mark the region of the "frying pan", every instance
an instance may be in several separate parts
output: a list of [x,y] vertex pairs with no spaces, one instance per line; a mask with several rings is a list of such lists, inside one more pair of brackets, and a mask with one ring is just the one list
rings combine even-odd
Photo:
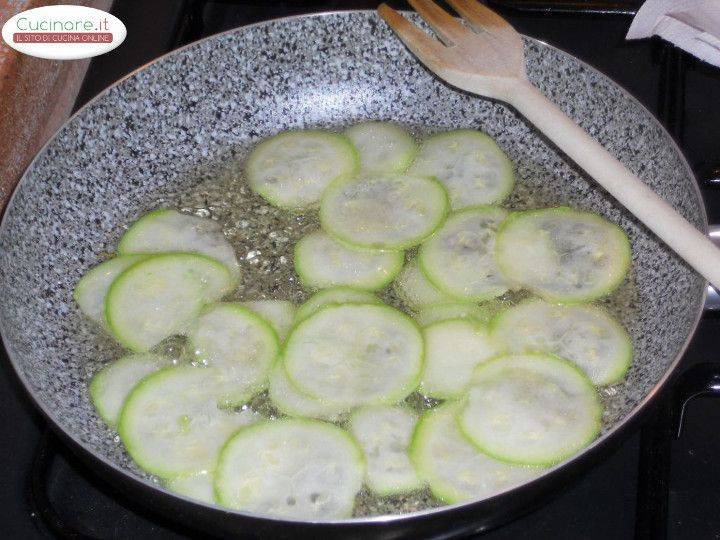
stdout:
[[[619,441],[668,380],[695,329],[703,307],[706,283],[700,278],[507,106],[456,91],[441,83],[417,63],[373,12],[355,11],[286,18],[245,27],[204,39],[156,60],[108,89],[73,116],[30,164],[7,207],[0,229],[0,330],[10,360],[26,390],[64,440],[104,476],[142,502],[194,528],[222,536],[254,535],[273,537],[343,533],[355,537],[398,537],[478,531],[505,521],[548,497]],[[281,130],[314,126],[337,127],[364,119],[392,120],[406,126],[417,134],[462,127],[481,129],[494,137],[516,165],[518,187],[511,203],[523,206],[563,204],[598,212],[623,227],[631,239],[634,254],[631,275],[609,302],[634,339],[635,359],[625,381],[600,393],[605,405],[602,436],[579,454],[529,483],[485,500],[389,515],[378,515],[321,523],[294,521],[251,515],[196,503],[168,492],[132,464],[115,435],[98,419],[88,398],[88,380],[106,360],[122,353],[85,320],[72,302],[71,291],[82,274],[114,249],[123,228],[153,207],[183,205],[182,192],[201,193],[216,180],[238,173],[238,164],[258,140]],[[672,139],[644,107],[605,76],[566,53],[531,38],[525,38],[528,78],[699,229],[708,229],[703,203],[693,174]],[[244,236],[236,244],[245,271],[244,294],[273,293],[262,289],[260,273],[286,280],[292,273],[280,260],[284,248],[270,232],[281,227],[282,216],[239,188],[225,201],[209,201],[203,213],[217,212],[226,227]],[[291,291],[290,298],[301,300],[301,292]]]

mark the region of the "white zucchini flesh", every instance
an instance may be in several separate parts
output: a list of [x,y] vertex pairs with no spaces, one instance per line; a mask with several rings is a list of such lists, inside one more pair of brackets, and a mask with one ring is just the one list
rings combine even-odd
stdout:
[[255,147],[247,159],[245,171],[251,189],[276,206],[292,209],[308,207],[318,202],[323,192],[330,183],[338,177],[355,174],[359,168],[359,157],[355,148],[347,138],[337,134],[316,130],[283,132],[264,141]]
[[152,256],[133,265],[118,276],[109,288],[105,304],[105,313],[109,328],[119,343],[136,352],[146,352],[167,337],[186,332],[188,326],[198,315],[204,304],[219,300],[231,287],[231,277],[226,267],[214,259],[199,254],[173,253]]
[[366,482],[370,490],[381,496],[387,496],[400,493],[404,493],[420,488],[422,484],[408,455],[409,446],[417,419],[416,415],[408,409],[386,405],[362,407],[353,413],[350,419],[350,431],[364,451],[367,465]]
[[475,371],[465,399],[465,404],[458,418],[460,426],[466,436],[484,452],[497,459],[520,464],[544,466],[553,465],[572,455],[595,439],[599,432],[602,407],[593,385],[583,372],[570,362],[551,355],[527,354],[500,357],[480,365]]
[[282,362],[278,362],[271,372],[269,379],[269,397],[275,407],[284,414],[294,417],[302,417],[324,419],[332,421],[338,420],[341,415],[348,412],[349,408],[339,406],[333,403],[313,398],[299,391],[288,379]]
[[457,212],[451,215],[440,229],[422,245],[419,255],[420,268],[426,276],[439,290],[452,297],[468,301],[484,301],[500,296],[508,290],[508,286],[494,259],[494,253],[497,229],[508,214],[505,210],[494,207],[474,207]]
[[603,309],[590,305],[555,305],[539,300],[530,300],[513,307],[498,316],[493,325],[493,334],[497,340],[504,343],[508,352],[517,354],[531,352],[551,353],[573,362],[584,371],[595,385],[604,386],[619,382],[624,376],[632,362],[633,348],[631,339],[626,330]]
[[350,140],[358,151],[360,158],[360,167],[363,172],[401,172],[407,169],[411,163],[417,151],[417,146],[413,139],[405,130],[394,124],[385,122],[369,121],[346,128],[345,134]]
[[326,307],[298,324],[287,339],[283,358],[288,378],[299,390],[315,398],[350,407],[366,404],[392,403],[403,399],[417,387],[422,367],[424,346],[421,332],[414,321],[401,312],[385,305],[362,304],[344,304]]
[[319,289],[337,286],[348,286],[364,290],[375,291],[384,287],[394,279],[402,267],[405,254],[401,251],[386,251],[358,249],[343,244],[319,230],[304,237],[296,244],[294,259],[295,268],[304,286],[313,289]]
[[215,504],[214,489],[214,473],[206,471],[198,474],[176,477],[165,482],[165,486],[168,490],[195,500],[209,504]]
[[340,179],[329,186],[323,195],[320,211],[320,219],[323,229],[332,236],[350,245],[372,249],[401,250],[417,245],[434,231],[444,220],[448,207],[447,194],[440,183],[431,178],[401,174],[378,173]]
[[84,314],[91,319],[102,326],[106,326],[105,313],[105,299],[109,288],[117,276],[132,265],[146,258],[144,255],[126,255],[107,260],[92,268],[80,279],[74,290],[73,297]]
[[438,399],[451,399],[460,397],[470,381],[475,367],[500,353],[501,349],[484,325],[470,320],[452,319],[434,323],[423,329],[426,350],[424,367],[419,390],[422,394]]
[[394,289],[396,293],[407,307],[411,310],[416,311],[428,305],[452,302],[453,298],[443,293],[428,280],[422,272],[418,264],[417,259],[411,259],[403,268],[394,282]]
[[110,426],[116,425],[125,399],[134,386],[142,379],[149,374],[172,364],[172,359],[159,355],[147,353],[128,355],[106,366],[93,376],[89,386],[90,395],[93,403],[101,418]]
[[593,213],[576,211],[569,208],[551,208],[518,213],[510,217],[499,229],[496,244],[496,261],[507,279],[529,289],[548,301],[570,303],[591,301],[610,293],[622,282],[631,264],[631,249],[627,235],[620,227]]
[[410,449],[410,455],[421,478],[427,482],[433,494],[444,503],[449,504],[488,498],[524,483],[542,474],[542,468],[510,464],[493,458],[481,452],[463,436],[457,424],[456,417],[461,408],[454,402],[449,402],[425,413],[416,428]]
[[438,322],[454,319],[465,319],[482,323],[488,323],[491,319],[491,314],[494,310],[495,306],[493,308],[468,302],[447,302],[427,305],[419,309],[414,318],[421,326],[425,327]]
[[512,163],[491,137],[478,131],[464,129],[434,135],[425,140],[409,172],[425,176],[433,176],[443,183],[448,191],[452,208],[456,210],[470,206],[499,203],[509,195],[514,185],[514,173]]
[[129,454],[142,469],[161,478],[169,479],[214,470],[221,447],[236,430],[257,420],[258,415],[249,411],[237,412],[220,409],[217,402],[217,388],[222,382],[222,374],[214,369],[189,366],[176,366],[162,369],[146,377],[131,391],[122,409],[118,426],[119,435]]
[[218,501],[226,507],[270,516],[308,520],[328,520],[351,516],[356,495],[361,489],[365,468],[363,453],[347,432],[333,425],[313,420],[288,419],[261,423],[241,430],[228,441],[221,454],[215,478],[215,490]]
[[334,287],[321,290],[312,296],[298,308],[295,319],[296,323],[305,319],[322,308],[334,304],[357,303],[367,304],[380,303],[382,302],[372,293],[349,287]]
[[278,356],[280,348],[279,340],[276,333],[266,321],[247,308],[237,303],[218,303],[206,306],[191,328],[188,337],[188,342],[196,360],[221,372],[223,377],[222,384],[217,388],[219,401],[222,406],[238,406],[246,402],[254,395],[266,387],[268,375]]
[[257,300],[242,302],[242,305],[248,308],[262,317],[268,322],[275,331],[282,342],[289,332],[294,320],[297,309],[296,305],[289,301],[268,299],[266,300]]
[[235,252],[225,237],[221,226],[213,220],[186,214],[170,209],[162,209],[148,213],[133,224],[125,233],[119,242],[118,253],[122,255],[137,254],[149,254],[167,252],[175,252],[198,253],[217,260],[226,266],[232,277],[235,284],[239,279],[240,269]]

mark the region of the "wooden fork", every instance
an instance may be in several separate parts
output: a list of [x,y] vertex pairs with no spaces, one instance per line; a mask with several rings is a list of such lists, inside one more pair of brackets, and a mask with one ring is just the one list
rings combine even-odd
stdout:
[[467,23],[468,27],[430,0],[408,0],[441,40],[436,40],[386,4],[379,5],[378,12],[415,56],[439,77],[455,87],[479,95],[501,100],[513,106],[613,196],[716,288],[720,287],[720,250],[702,233],[693,226],[529,82],[525,73],[523,43],[520,35],[501,16],[474,0],[446,0]]

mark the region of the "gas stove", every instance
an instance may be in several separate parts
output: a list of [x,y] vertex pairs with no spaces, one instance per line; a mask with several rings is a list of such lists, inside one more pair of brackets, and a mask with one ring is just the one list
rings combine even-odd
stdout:
[[[482,536],[489,540],[528,538],[569,539],[584,538],[695,539],[720,537],[720,476],[713,469],[720,451],[720,436],[714,426],[720,425],[720,404],[708,398],[720,390],[720,363],[713,363],[720,346],[720,315],[707,311],[686,354],[671,389],[642,426],[604,460],[568,486],[554,499],[539,502],[536,510]],[[639,2],[630,0],[542,1],[526,0],[489,1],[520,31],[557,46],[590,63],[625,87],[656,115],[677,140],[699,178],[711,223],[720,223],[720,137],[715,136],[720,122],[720,70],[698,61],[658,39],[630,42],[623,40]],[[6,362],[0,362],[0,399],[2,406],[0,449],[2,528],[6,538],[153,538],[168,539],[208,537],[200,532],[183,529],[123,496],[89,470],[57,440],[23,394]],[[129,36],[120,48],[93,60],[76,104],[77,108],[120,77],[160,55],[192,41],[240,25],[294,14],[347,9],[373,9],[378,1],[302,0],[272,2],[257,0],[116,0],[112,12],[126,24]],[[390,2],[394,7],[407,8],[398,2]]]

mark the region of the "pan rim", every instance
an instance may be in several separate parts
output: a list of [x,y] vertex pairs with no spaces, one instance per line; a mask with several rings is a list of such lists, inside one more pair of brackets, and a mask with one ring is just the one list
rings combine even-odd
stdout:
[[[489,504],[513,493],[526,490],[573,466],[581,466],[581,461],[606,446],[634,422],[655,400],[673,376],[696,332],[704,311],[703,307],[707,294],[707,280],[703,279],[703,287],[698,311],[687,336],[674,359],[669,363],[661,378],[643,398],[624,418],[573,457],[550,468],[540,476],[526,483],[504,490],[490,497],[400,514],[388,514],[358,518],[323,520],[301,520],[235,510],[206,503],[169,491],[160,484],[138,476],[102,456],[98,455],[74,434],[64,428],[56,419],[53,412],[36,395],[31,384],[16,361],[18,356],[7,342],[5,329],[0,319],[0,340],[7,354],[8,360],[27,395],[52,427],[62,438],[87,455],[90,459],[100,461],[104,466],[140,487],[157,491],[168,497],[173,497],[215,512],[283,523],[296,523],[300,525],[333,526],[372,525],[408,521],[482,504]],[[260,21],[222,31],[189,43],[151,60],[128,73],[105,88],[76,111],[57,129],[40,149],[25,169],[10,196],[0,219],[0,236],[4,234],[7,227],[7,212],[13,203],[19,188],[35,165],[64,128],[112,90],[136,74],[165,59],[208,41],[256,27],[295,20],[354,14],[376,15],[375,10],[352,10],[336,10],[299,14]],[[704,200],[697,179],[684,154],[673,137],[649,109],[624,87],[600,70],[561,48],[541,40],[520,34],[531,41],[566,55],[586,69],[599,74],[613,84],[620,92],[648,114],[652,122],[666,135],[692,181],[692,185],[700,204],[700,215],[703,233],[707,234],[709,225]],[[415,15],[410,11],[401,11],[406,15]]]

